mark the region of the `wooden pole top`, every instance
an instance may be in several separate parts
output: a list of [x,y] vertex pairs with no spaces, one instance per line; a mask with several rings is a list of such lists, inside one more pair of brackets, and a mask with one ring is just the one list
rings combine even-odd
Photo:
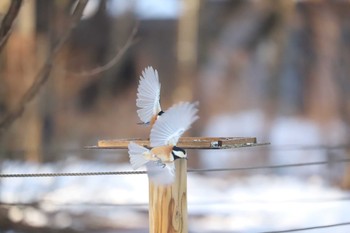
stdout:
[[[226,149],[233,148],[246,147],[258,145],[267,145],[265,144],[258,144],[256,137],[182,137],[177,144],[177,146],[186,149]],[[97,146],[87,147],[89,149],[127,149],[130,141],[132,141],[140,145],[150,148],[150,143],[148,139],[132,138],[127,139],[105,140],[99,140]]]

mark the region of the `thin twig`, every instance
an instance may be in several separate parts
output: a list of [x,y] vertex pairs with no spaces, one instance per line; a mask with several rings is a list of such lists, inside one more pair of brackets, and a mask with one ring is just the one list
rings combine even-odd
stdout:
[[136,43],[135,37],[138,30],[138,26],[135,26],[132,31],[127,40],[121,49],[119,49],[115,56],[105,64],[103,65],[90,70],[82,71],[78,72],[70,71],[66,71],[68,74],[73,76],[80,77],[88,77],[96,75],[106,71],[110,69],[119,62],[129,48],[135,43]]
[[7,41],[12,30],[11,31],[13,23],[16,18],[21,7],[23,1],[21,0],[12,0],[8,10],[1,23],[0,32],[0,52],[1,52]]
[[8,113],[1,119],[0,124],[0,134],[11,125],[15,120],[21,116],[27,104],[36,96],[40,89],[43,85],[48,79],[53,65],[53,62],[57,56],[58,52],[59,52],[63,45],[67,40],[71,32],[76,26],[80,20],[84,9],[87,4],[88,0],[80,0],[76,6],[72,15],[69,25],[69,27],[61,37],[61,38],[54,47],[54,48],[49,54],[42,68],[41,68],[36,76],[35,80],[31,86],[24,95],[23,95],[19,104],[13,111]]

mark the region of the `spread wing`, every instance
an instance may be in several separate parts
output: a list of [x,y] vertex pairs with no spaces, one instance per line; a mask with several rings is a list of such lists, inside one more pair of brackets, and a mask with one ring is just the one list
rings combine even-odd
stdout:
[[182,102],[173,106],[166,111],[155,123],[151,130],[150,137],[150,145],[153,147],[167,145],[176,145],[176,144],[183,133],[190,128],[191,124],[198,119],[197,112],[198,111],[197,107],[197,103]]
[[133,142],[130,142],[128,145],[128,151],[131,165],[135,170],[139,168],[149,162],[145,157],[144,154],[149,151],[148,149]]
[[160,89],[161,87],[158,76],[158,71],[149,66],[143,71],[139,81],[137,97],[136,101],[136,105],[138,108],[137,113],[140,119],[144,123],[148,123],[154,115],[157,115],[161,111],[160,102]]
[[173,183],[175,179],[175,164],[173,163],[168,163],[164,164],[160,162],[159,163],[155,162],[151,161],[153,162],[149,162],[146,164],[147,172],[149,179],[156,184],[165,185]]

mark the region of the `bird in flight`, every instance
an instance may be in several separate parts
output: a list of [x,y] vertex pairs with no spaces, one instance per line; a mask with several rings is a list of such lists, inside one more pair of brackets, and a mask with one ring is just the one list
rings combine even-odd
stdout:
[[137,90],[137,94],[136,105],[139,109],[137,111],[138,116],[141,121],[141,124],[145,124],[148,125],[153,126],[158,117],[164,113],[161,108],[160,103],[160,96],[161,84],[160,84],[157,70],[152,68],[153,67],[149,66],[145,68],[140,77],[139,84]]
[[128,151],[132,168],[136,170],[142,166],[146,166],[148,175],[150,180],[157,184],[165,185],[173,183],[175,176],[175,166],[174,161],[177,159],[187,159],[187,152],[182,148],[176,146],[179,139],[183,134],[187,130],[191,127],[192,123],[198,119],[197,112],[198,112],[197,103],[183,102],[175,105],[170,108],[155,122],[150,134],[150,150],[131,141],[128,146]]

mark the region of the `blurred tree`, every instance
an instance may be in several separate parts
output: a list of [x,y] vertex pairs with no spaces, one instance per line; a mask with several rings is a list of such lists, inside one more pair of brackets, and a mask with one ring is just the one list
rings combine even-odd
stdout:
[[[3,76],[7,79],[4,80],[4,85],[6,85],[6,106],[7,111],[14,111],[17,107],[22,96],[34,81],[35,73],[37,67],[37,56],[35,42],[35,6],[36,2],[33,0],[29,0],[22,7],[18,17],[16,26],[9,41],[5,50],[5,55],[6,57]],[[42,127],[40,118],[38,101],[36,100],[31,103],[30,108],[25,113],[24,117],[19,119],[6,137],[8,147],[13,150],[18,150],[19,148],[25,151],[25,156],[28,160],[38,162],[41,160],[41,154],[40,150],[41,146],[41,133]]]

